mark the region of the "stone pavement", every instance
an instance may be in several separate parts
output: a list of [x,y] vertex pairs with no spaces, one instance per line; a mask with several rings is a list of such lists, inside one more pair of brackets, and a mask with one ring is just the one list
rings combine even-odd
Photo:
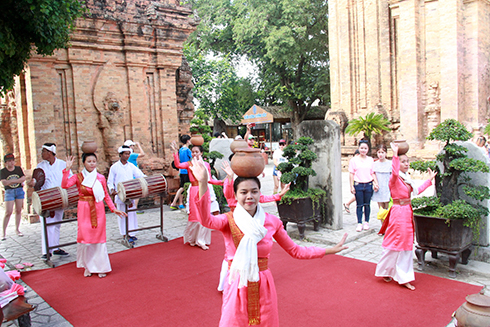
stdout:
[[[375,233],[381,225],[376,218],[377,211],[377,205],[373,202],[371,216],[371,230],[360,232],[356,232],[355,204],[351,205],[351,214],[344,213],[343,220],[343,229],[337,231],[320,228],[320,231],[314,231],[313,226],[307,225],[303,242],[298,239],[298,232],[295,223],[288,223],[288,232],[299,245],[315,245],[323,247],[328,247],[335,244],[340,240],[344,233],[348,233],[347,244],[350,248],[340,253],[344,256],[375,263],[379,260],[382,250],[381,246],[382,238]],[[33,269],[50,269],[41,259],[41,224],[29,224],[23,220],[21,230],[25,236],[19,237],[15,235],[14,219],[12,215],[7,233],[7,240],[0,242],[0,254],[8,260],[6,270],[15,269],[14,264],[29,262],[34,264]],[[21,282],[27,289],[26,296],[29,302],[37,307],[31,314],[32,326],[54,326],[59,327],[72,326],[47,303],[28,286]],[[490,264],[471,260],[468,265],[457,265],[458,274],[457,280],[486,287],[486,295],[490,294]],[[187,221],[187,216],[184,210],[171,211],[168,206],[164,206],[164,235],[170,240],[182,237]],[[121,242],[122,238],[119,234],[116,215],[107,214],[107,247],[110,254],[127,249]],[[448,259],[441,254],[439,260],[433,260],[428,253],[426,257],[427,265],[423,272],[448,279]],[[156,225],[159,220],[159,209],[148,209],[138,216],[140,227]],[[135,247],[161,242],[155,237],[159,229],[152,229],[139,232]],[[61,225],[61,243],[67,243],[76,240],[77,229],[76,222]],[[70,255],[66,257],[54,256],[52,260],[56,266],[71,262],[76,260],[76,245],[63,247]],[[267,194],[272,194],[273,185],[272,178],[272,165],[266,165],[266,177],[262,179],[262,193]],[[348,173],[343,173],[343,199],[345,203],[351,196],[348,186]],[[273,214],[277,214],[277,208],[275,203],[262,204],[266,211]],[[3,323],[3,326],[16,326],[16,322]],[[0,217],[4,217],[3,207],[0,207]],[[84,271],[80,268],[80,278]],[[452,320],[448,316],[448,323]],[[417,268],[416,261],[414,265]]]

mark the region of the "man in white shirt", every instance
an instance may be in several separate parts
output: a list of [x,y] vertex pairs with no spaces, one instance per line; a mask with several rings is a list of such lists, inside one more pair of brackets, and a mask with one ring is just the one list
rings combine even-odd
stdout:
[[[108,185],[108,189],[111,194],[115,195],[115,204],[118,210],[126,212],[126,205],[121,201],[117,195],[117,183],[126,181],[145,176],[141,170],[134,165],[128,162],[129,157],[131,153],[131,149],[127,146],[123,146],[118,149],[120,160],[113,164],[110,169],[107,181]],[[133,230],[138,228],[137,216],[135,211],[128,212],[128,229]],[[125,219],[118,219],[120,234],[124,237],[126,234],[126,228]],[[132,243],[137,239],[135,236],[135,232],[129,232],[130,237],[128,241]],[[131,200],[131,204],[130,208],[134,206],[134,200]]]
[[[66,162],[56,157],[56,145],[53,143],[45,143],[42,147],[41,154],[43,161],[38,164],[36,168],[41,168],[45,175],[45,181],[41,188],[43,190],[55,187],[61,187],[62,176],[62,172],[66,167]],[[60,230],[61,224],[51,226],[47,226],[47,230],[49,247],[54,246],[59,244],[60,234]],[[60,209],[58,210],[50,211],[48,217],[41,217],[41,225],[44,231],[44,223],[60,222],[63,218],[64,210]],[[42,247],[43,259],[47,259],[47,252],[44,232],[42,232]],[[65,256],[69,254],[63,250],[58,248],[59,249],[51,249],[50,254]],[[29,185],[34,187],[35,181],[34,180]],[[73,174],[70,170],[70,176]]]

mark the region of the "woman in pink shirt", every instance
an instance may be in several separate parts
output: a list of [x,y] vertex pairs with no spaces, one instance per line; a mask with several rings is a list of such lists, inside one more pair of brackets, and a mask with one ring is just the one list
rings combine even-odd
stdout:
[[[361,140],[358,147],[359,155],[354,157],[350,160],[349,166],[351,193],[355,195],[357,206],[356,215],[357,213],[358,225],[355,231],[360,232],[369,229],[370,203],[373,192],[378,190],[378,183],[373,168],[374,162],[373,158],[367,156],[369,149],[368,140]],[[365,221],[363,226],[362,221],[363,210],[364,211]]]

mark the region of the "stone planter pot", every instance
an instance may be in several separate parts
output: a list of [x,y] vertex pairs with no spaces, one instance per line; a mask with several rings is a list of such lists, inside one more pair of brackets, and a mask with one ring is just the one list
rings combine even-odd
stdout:
[[416,241],[417,239],[416,253],[420,269],[423,270],[425,263],[425,253],[430,250],[433,258],[437,258],[437,252],[446,253],[449,257],[449,263],[450,277],[456,278],[455,268],[460,258],[463,264],[467,264],[469,256],[471,253],[471,246],[473,235],[471,228],[463,226],[463,220],[451,220],[449,226],[444,218],[414,215]]
[[314,230],[317,231],[319,230],[319,223],[321,219],[321,214],[320,203],[315,203],[309,198],[299,198],[292,201],[291,204],[283,203],[281,204],[277,202],[278,213],[283,223],[285,230],[288,222],[292,222],[296,223],[298,228],[300,239],[304,239],[304,235],[306,223],[312,221],[314,222]]

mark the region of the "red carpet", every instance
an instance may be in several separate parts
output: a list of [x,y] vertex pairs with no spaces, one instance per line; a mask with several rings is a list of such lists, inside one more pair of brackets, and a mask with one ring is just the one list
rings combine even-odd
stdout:
[[[221,233],[213,232],[213,244],[208,252],[182,244],[182,239],[132,249],[110,255],[113,272],[103,279],[97,277],[83,278],[83,269],[77,269],[74,262],[55,268],[22,273],[22,279],[74,326],[163,326],[210,327],[218,325],[220,315],[221,295],[216,289],[224,251]],[[276,244],[271,255],[270,267],[274,275],[278,296],[281,327],[319,326],[416,326],[433,327],[445,326],[451,321],[451,315],[465,300],[466,295],[479,292],[481,288],[460,282],[417,273],[414,284],[418,289],[412,292],[392,282],[388,284],[374,276],[375,264],[339,256],[331,256],[315,260],[297,260],[291,258]]]

